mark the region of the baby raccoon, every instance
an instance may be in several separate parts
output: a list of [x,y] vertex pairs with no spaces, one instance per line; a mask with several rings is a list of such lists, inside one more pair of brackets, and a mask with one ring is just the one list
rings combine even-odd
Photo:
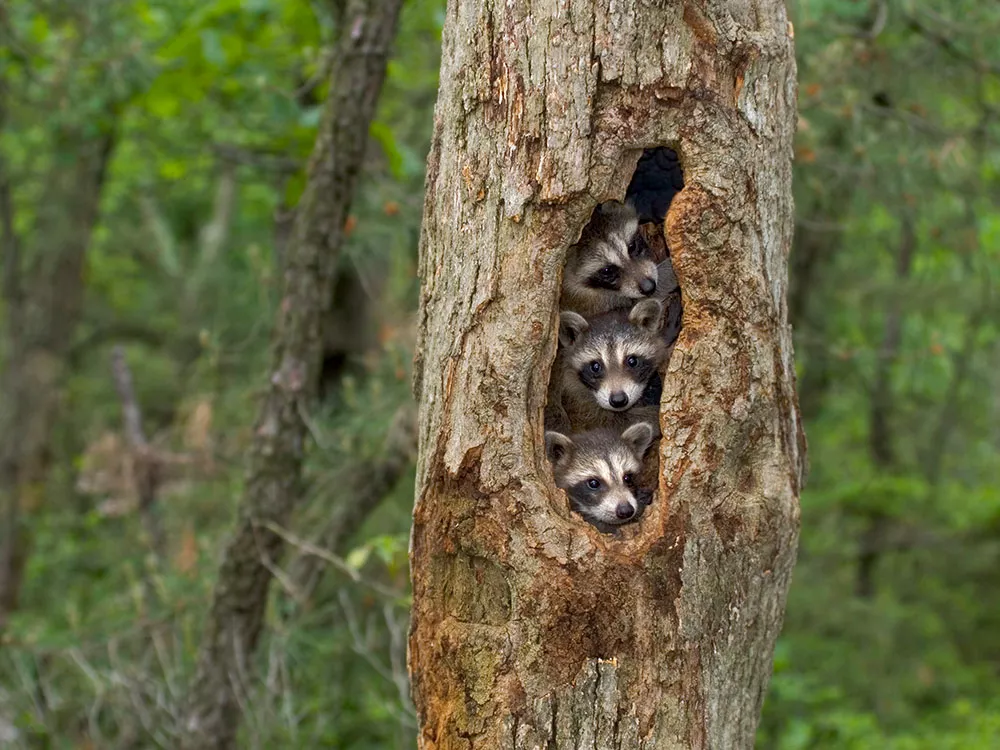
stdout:
[[643,457],[653,438],[653,427],[646,423],[638,423],[619,433],[609,429],[600,429],[569,436],[551,430],[545,434],[546,454],[552,465],[556,485],[566,491],[573,509],[601,531],[610,532],[616,527],[637,519],[652,500],[652,492],[638,489],[638,479],[643,467]]
[[632,205],[609,201],[598,206],[578,242],[569,249],[563,278],[561,308],[587,315],[595,315],[622,308],[628,308],[637,300],[655,295],[658,284],[658,269],[648,245],[638,232],[638,217]]
[[562,349],[558,362],[561,372],[561,404],[575,431],[622,422],[610,418],[609,412],[625,412],[637,406],[658,406],[659,371],[668,356],[668,347],[661,333],[663,307],[657,300],[647,299],[636,303],[631,310],[616,310],[587,320],[575,312],[561,313],[559,338]]

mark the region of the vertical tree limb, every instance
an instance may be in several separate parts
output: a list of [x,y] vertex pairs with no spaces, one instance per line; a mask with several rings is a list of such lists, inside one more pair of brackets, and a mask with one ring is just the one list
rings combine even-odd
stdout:
[[[894,408],[892,376],[898,357],[902,338],[903,306],[902,299],[892,298],[885,320],[870,397],[869,412],[869,452],[875,467],[880,473],[889,474],[898,466],[894,435],[891,426]],[[877,508],[870,510],[867,527],[861,537],[855,590],[861,598],[870,598],[874,593],[874,572],[883,549],[882,538],[886,532],[889,520],[885,512]],[[895,260],[894,281],[901,287],[909,279],[917,246],[914,218],[905,211],[901,219],[901,237]]]
[[18,602],[23,573],[30,546],[30,535],[21,510],[41,505],[51,457],[50,440],[58,409],[59,393],[72,340],[82,308],[84,293],[83,268],[92,233],[98,219],[101,193],[116,139],[116,114],[109,113],[109,119],[97,137],[70,141],[62,147],[73,160],[69,168],[61,158],[45,178],[44,200],[38,207],[31,248],[18,264],[16,294],[7,298],[3,321],[4,365],[0,370],[0,523],[0,631]]
[[308,170],[308,182],[298,208],[285,263],[284,292],[277,319],[273,364],[266,393],[254,430],[245,493],[235,531],[225,549],[202,642],[183,726],[183,748],[230,748],[234,744],[240,713],[235,682],[251,661],[262,629],[271,577],[269,567],[281,557],[284,542],[268,525],[284,527],[299,496],[307,429],[303,417],[316,391],[321,348],[323,312],[328,308],[334,267],[345,236],[343,230],[365,153],[369,127],[382,86],[390,45],[395,35],[401,0],[349,0],[345,7],[330,78],[330,92]]

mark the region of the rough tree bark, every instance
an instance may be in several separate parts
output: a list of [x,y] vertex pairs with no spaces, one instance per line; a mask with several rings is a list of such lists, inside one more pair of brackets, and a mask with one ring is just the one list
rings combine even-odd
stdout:
[[[414,594],[409,660],[422,749],[751,748],[767,683],[796,551],[805,444],[798,416],[786,302],[787,259],[793,230],[790,163],[796,99],[792,36],[782,0],[691,0],[673,3],[598,3],[593,0],[450,0],[444,32],[441,80],[428,173],[421,251],[421,332],[414,383],[421,407],[417,490],[411,553]],[[665,228],[684,298],[684,324],[663,385],[659,496],[640,522],[609,538],[570,513],[565,496],[555,489],[544,454],[542,414],[557,337],[557,303],[564,256],[599,200],[622,197],[643,147],[670,146],[682,157],[686,186],[671,205]]]
[[298,498],[307,432],[306,417],[317,388],[322,340],[322,321],[331,297],[331,282],[344,235],[344,228],[368,140],[368,131],[384,78],[390,45],[395,35],[401,0],[349,0],[340,9],[340,30],[330,77],[330,91],[308,172],[307,186],[298,206],[284,266],[284,293],[278,317],[272,370],[268,380],[268,389],[256,422],[245,493],[235,531],[224,552],[182,730],[184,748],[226,749],[234,746],[247,673],[262,629],[273,566],[280,561],[284,540],[274,529],[285,525]]

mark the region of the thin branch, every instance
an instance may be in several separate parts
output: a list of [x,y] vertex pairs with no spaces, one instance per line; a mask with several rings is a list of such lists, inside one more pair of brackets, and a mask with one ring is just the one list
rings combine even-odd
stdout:
[[865,31],[859,34],[863,39],[874,40],[884,31],[888,18],[888,4],[887,0],[878,0],[875,16],[870,27]]
[[248,166],[278,173],[291,175],[299,172],[305,167],[305,163],[274,151],[226,143],[213,144],[212,149],[223,162],[232,165]]
[[[982,58],[978,58],[959,47],[953,39],[925,22],[915,14],[910,13],[906,17],[912,28],[937,45],[954,59],[969,66],[977,71],[996,75],[1000,75],[1000,65],[992,63]],[[937,20],[934,25],[940,27]]]
[[[394,417],[377,460],[363,463],[353,467],[348,477],[338,483],[344,489],[330,515],[329,520],[314,544],[337,555],[346,540],[353,536],[410,467],[416,455],[417,441],[416,409],[414,404],[408,403],[399,409]],[[322,580],[322,567],[316,564],[315,559],[305,558],[296,562],[293,572],[298,588],[311,596],[316,590]]]
[[132,375],[126,361],[122,347],[116,346],[112,353],[112,372],[117,392],[122,404],[125,434],[133,454],[137,488],[139,495],[139,511],[153,551],[162,560],[165,550],[165,541],[162,527],[157,516],[155,504],[161,477],[159,461],[147,440],[143,429],[141,411],[134,391]]
[[211,217],[201,230],[199,240],[199,257],[195,273],[200,277],[213,266],[229,235],[236,202],[237,190],[236,169],[234,164],[223,162],[220,174],[218,178]]
[[400,592],[375,581],[370,580],[362,576],[342,558],[295,535],[291,532],[267,520],[261,525],[275,533],[289,544],[295,547],[305,554],[315,557],[328,563],[347,575],[354,582],[368,587],[380,594],[395,600],[400,598]]

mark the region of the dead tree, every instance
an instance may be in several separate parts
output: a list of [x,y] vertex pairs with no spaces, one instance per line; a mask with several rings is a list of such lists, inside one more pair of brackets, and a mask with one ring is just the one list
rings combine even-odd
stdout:
[[284,292],[278,313],[272,369],[255,427],[245,491],[235,529],[224,551],[182,728],[184,748],[233,748],[240,717],[240,702],[263,625],[272,573],[282,557],[283,540],[277,529],[285,526],[300,495],[302,467],[308,436],[307,415],[317,391],[323,334],[321,322],[329,305],[334,268],[344,240],[344,228],[368,141],[368,132],[384,79],[390,45],[395,35],[401,0],[348,0],[339,10],[339,31],[330,79],[330,91],[308,171],[307,185],[298,207],[284,262]]
[[[423,750],[751,748],[795,558],[805,447],[798,412],[785,294],[792,229],[791,164],[796,98],[792,32],[782,0],[693,0],[678,3],[510,2],[452,0],[445,24],[440,88],[428,172],[421,249],[421,336],[415,364],[415,390],[422,410],[411,558],[414,593],[409,662]],[[643,149],[669,146],[681,156],[685,184],[666,216],[666,235],[683,293],[684,325],[665,376],[660,415],[662,431],[658,495],[640,523],[605,536],[570,512],[565,495],[554,487],[543,444],[543,409],[555,349],[562,263],[599,200],[622,199]]]

